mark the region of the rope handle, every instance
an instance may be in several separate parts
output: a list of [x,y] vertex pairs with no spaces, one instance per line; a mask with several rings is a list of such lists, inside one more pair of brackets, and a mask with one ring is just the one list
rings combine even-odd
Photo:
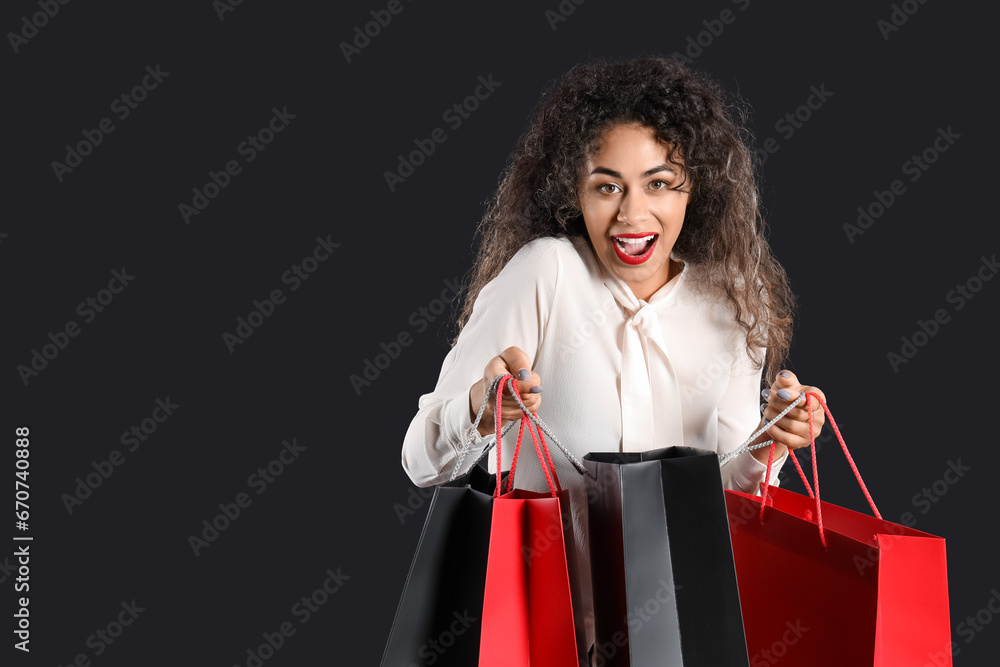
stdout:
[[783,417],[797,405],[803,401],[802,394],[798,397],[770,421],[763,420],[762,425],[758,430],[751,435],[738,447],[732,451],[720,456],[720,467],[736,456],[757,449],[774,444],[773,439],[754,445],[750,445],[750,443]]
[[[491,393],[500,391],[501,381],[505,378],[504,373],[494,377],[486,391],[476,416],[461,447],[450,476],[452,481],[458,477],[464,461],[470,451],[486,408],[489,403]],[[541,439],[543,432],[561,451],[579,473],[587,476],[596,481],[596,477],[588,471],[581,461],[554,435],[549,427],[536,415],[529,411],[515,390],[513,397],[525,415],[527,415],[538,430],[538,435]],[[473,465],[477,464],[485,458],[493,447],[499,443],[504,435],[514,426],[515,422],[511,421],[499,431],[496,440],[483,450]],[[506,373],[506,378],[513,379],[512,375]],[[495,425],[497,420],[495,411]],[[497,470],[502,469],[498,466]]]
[[[818,400],[831,424],[853,472],[876,518],[882,518],[862,478],[859,470],[851,454],[831,412],[825,400],[819,395],[814,392],[806,392],[805,396],[809,427],[813,477],[813,486],[811,490],[806,476],[794,455],[792,457],[798,471],[809,494],[815,501],[815,516],[821,541],[825,549],[827,545],[822,517],[822,511],[820,495],[815,440],[816,435],[812,411],[812,399]],[[767,468],[762,486],[761,507],[760,519],[763,524],[765,506],[774,454],[775,445],[772,440]]]
[[[512,492],[514,478],[525,425],[528,424],[528,430],[533,442],[552,495],[556,497],[562,491],[549,450],[540,432],[536,435],[536,430],[531,423],[525,421],[522,417],[519,430],[508,480],[507,492]],[[505,381],[509,384],[512,395],[517,396],[517,381],[512,375],[508,374],[503,376],[501,384]],[[497,393],[495,412],[495,424],[499,426],[502,401],[502,390]],[[500,451],[498,445],[498,471],[500,468]],[[522,409],[526,415],[531,414],[522,404]],[[499,497],[499,485],[495,490],[495,497]]]
[[[489,403],[491,393],[496,391],[499,386],[502,375],[498,375],[491,382],[485,393],[477,414],[469,430],[465,441],[459,450],[458,456],[451,472],[449,480],[453,481],[458,477],[464,461],[470,450],[486,407]],[[495,443],[491,444],[485,448],[473,464],[475,467],[488,453]],[[512,428],[514,421],[506,425],[499,433],[498,441]]]

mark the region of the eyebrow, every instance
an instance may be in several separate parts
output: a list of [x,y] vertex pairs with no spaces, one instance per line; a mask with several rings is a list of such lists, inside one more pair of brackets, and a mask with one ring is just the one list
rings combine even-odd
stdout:
[[[641,178],[645,178],[661,171],[668,171],[676,175],[677,171],[669,165],[665,163],[652,168],[641,174]],[[616,178],[623,178],[621,173],[604,167],[596,167],[591,173],[591,175],[604,174]]]

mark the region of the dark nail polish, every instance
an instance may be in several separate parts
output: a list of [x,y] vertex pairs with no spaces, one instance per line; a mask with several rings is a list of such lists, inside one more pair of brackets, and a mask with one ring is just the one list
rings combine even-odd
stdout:
[[542,391],[542,387],[540,386],[536,386],[531,388],[530,392],[535,394],[543,392]]
[[778,397],[784,400],[788,400],[792,398],[792,396],[787,390],[783,389],[782,389],[777,392]]
[[765,389],[761,391],[761,397],[765,399],[769,398],[770,391],[769,389]]
[[786,377],[784,378],[789,378],[791,377],[789,373],[785,371],[783,371],[779,373],[779,376]]
[[521,369],[518,373],[518,378],[521,382],[530,379],[530,372],[526,369]]

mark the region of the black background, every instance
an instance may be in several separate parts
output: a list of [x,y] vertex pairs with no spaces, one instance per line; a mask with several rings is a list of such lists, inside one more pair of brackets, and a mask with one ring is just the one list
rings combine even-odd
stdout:
[[[14,580],[2,573],[4,664],[69,664],[82,652],[96,665],[246,664],[248,650],[288,620],[297,628],[267,665],[378,664],[427,505],[401,522],[393,505],[406,503],[412,487],[399,463],[402,440],[420,395],[432,390],[447,350],[449,309],[421,333],[408,320],[472,265],[474,227],[544,85],[582,59],[683,51],[704,32],[696,63],[748,102],[758,142],[774,136],[780,147],[763,165],[762,190],[773,250],[786,268],[801,305],[790,366],[804,382],[822,387],[881,511],[892,521],[911,511],[918,528],[947,538],[956,665],[984,665],[997,651],[1000,622],[961,636],[958,625],[984,608],[999,585],[995,508],[995,315],[1000,282],[987,282],[959,311],[945,296],[997,252],[993,119],[996,10],[967,3],[909,2],[907,21],[885,39],[876,22],[890,19],[891,3],[704,2],[699,4],[586,1],[553,27],[545,14],[559,2],[410,2],[348,63],[340,47],[386,3],[244,2],[221,16],[208,0],[185,3],[70,2],[14,52],[9,36],[0,50],[4,96],[4,211],[0,232],[0,278],[4,287],[2,423],[5,507],[12,505],[15,425],[31,428],[31,654],[13,650]],[[824,499],[864,510],[863,499],[832,443],[821,458]],[[288,297],[232,354],[221,337],[276,287]],[[243,170],[188,225],[177,208],[234,158]],[[196,557],[187,539],[243,491],[253,503]],[[440,126],[448,138],[392,192],[383,174]],[[82,330],[26,385],[17,369],[72,319]],[[107,116],[116,127],[60,182],[51,166]],[[887,358],[941,307],[951,317],[912,359],[894,370]],[[295,117],[250,164],[237,154],[237,146],[284,107]],[[136,278],[89,324],[75,310],[123,267]],[[907,190],[852,244],[845,229],[896,178]],[[86,642],[131,600],[146,610],[100,656]],[[117,448],[125,462],[69,514],[63,498]],[[133,453],[118,439],[168,397],[180,407]],[[349,380],[403,331],[414,339],[360,394]],[[258,496],[246,482],[293,438],[306,449]],[[169,75],[122,121],[109,106],[157,65]],[[304,625],[291,606],[323,584],[328,568],[350,577]],[[501,85],[455,130],[441,116],[489,75]],[[915,183],[900,170],[949,126],[959,137]],[[313,252],[318,236],[341,245],[293,292],[280,276]],[[811,85],[833,93],[790,138],[774,124],[808,100]],[[913,502],[958,460],[970,469],[931,506]],[[2,32],[22,31],[22,17],[41,11],[35,2],[16,0],[0,11]],[[716,37],[705,31],[725,8],[736,16]],[[7,515],[2,559],[13,551],[14,517]]]

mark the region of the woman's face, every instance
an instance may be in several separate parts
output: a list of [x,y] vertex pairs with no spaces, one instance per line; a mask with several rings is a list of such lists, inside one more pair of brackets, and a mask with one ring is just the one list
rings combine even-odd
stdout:
[[670,163],[667,158],[668,146],[659,142],[651,128],[636,123],[612,126],[601,135],[597,145],[598,149],[585,164],[578,187],[579,203],[589,237],[598,258],[605,268],[628,284],[636,298],[647,299],[671,278],[670,254],[682,227],[689,198],[689,182],[680,190],[673,189],[683,181],[683,160],[675,156],[680,165]]

